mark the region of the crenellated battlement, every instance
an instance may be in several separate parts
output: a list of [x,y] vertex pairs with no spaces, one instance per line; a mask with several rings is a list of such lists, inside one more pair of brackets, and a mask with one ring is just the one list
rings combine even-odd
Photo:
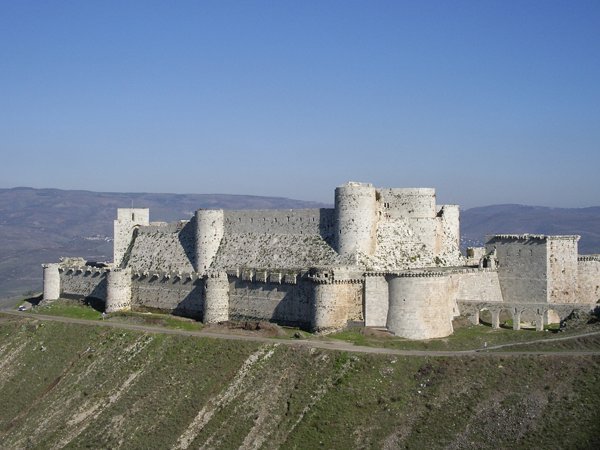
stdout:
[[161,310],[216,323],[230,320],[268,320],[320,332],[333,331],[354,323],[383,327],[400,336],[415,339],[427,339],[452,334],[452,319],[462,307],[470,310],[480,304],[576,304],[584,299],[589,305],[600,299],[600,255],[577,256],[577,236],[550,236],[538,234],[501,234],[490,237],[485,247],[469,249],[466,259],[460,252],[460,211],[458,205],[438,205],[434,188],[378,188],[369,183],[349,182],[335,189],[334,208],[269,210],[248,210],[198,209],[191,218],[168,223],[150,222],[148,208],[119,208],[114,223],[114,259],[112,264],[95,264],[79,258],[66,258],[59,263],[44,265],[44,299],[51,300],[61,297],[94,298],[104,301],[107,312],[131,309]]

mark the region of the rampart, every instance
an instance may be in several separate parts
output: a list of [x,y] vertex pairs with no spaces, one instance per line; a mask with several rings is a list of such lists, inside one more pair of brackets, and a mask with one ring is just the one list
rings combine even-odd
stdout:
[[458,205],[437,205],[433,188],[377,188],[367,183],[352,182],[335,189],[334,208],[293,210],[197,210],[191,219],[170,223],[150,222],[148,208],[119,208],[114,225],[115,239],[114,262],[98,265],[72,258],[44,266],[44,299],[50,301],[59,297],[98,299],[105,302],[106,311],[133,310],[156,310],[200,319],[207,323],[235,320],[267,320],[320,332],[340,329],[351,323],[386,328],[394,334],[411,339],[428,339],[451,335],[453,318],[464,313],[479,321],[479,310],[490,309],[495,327],[501,310],[511,310],[517,328],[522,320],[535,320],[539,327],[556,320],[570,308],[588,308],[600,300],[600,256],[577,256],[577,236],[499,235],[490,238],[485,248],[470,249],[466,259],[459,252],[460,223]]

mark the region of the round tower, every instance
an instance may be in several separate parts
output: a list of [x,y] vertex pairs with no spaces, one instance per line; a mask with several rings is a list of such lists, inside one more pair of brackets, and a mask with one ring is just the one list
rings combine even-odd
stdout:
[[451,289],[449,277],[438,273],[427,274],[421,273],[405,276],[394,276],[388,280],[389,296],[389,306],[387,320],[387,328],[396,335],[402,337],[410,339],[429,339],[449,336],[453,331],[452,323],[453,313],[451,305]]
[[205,324],[210,323],[215,323],[224,322],[229,320],[229,281],[226,273],[221,271],[210,271],[205,278],[205,285],[204,308],[203,321]]
[[341,255],[347,255],[359,252],[369,255],[374,254],[376,246],[377,216],[377,207],[376,190],[371,184],[351,182],[336,188],[335,193],[335,224],[336,250]]
[[224,233],[224,210],[197,210],[195,215],[196,221],[196,238],[195,242],[196,248],[196,271],[202,273],[209,269],[218,250]]
[[105,309],[107,313],[124,310],[129,310],[131,307],[131,269],[120,269],[116,268],[107,273],[107,296]]
[[60,281],[59,264],[57,263],[50,264],[43,264],[43,300],[55,300],[60,297],[61,285]]

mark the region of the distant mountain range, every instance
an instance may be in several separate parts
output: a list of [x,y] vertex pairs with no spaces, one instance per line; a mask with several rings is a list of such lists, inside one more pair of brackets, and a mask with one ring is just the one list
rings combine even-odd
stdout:
[[[239,195],[199,194],[101,193],[97,192],[49,189],[13,188],[0,190],[0,299],[13,297],[41,289],[42,281],[41,263],[57,261],[60,256],[80,256],[92,260],[104,261],[112,259],[112,225],[118,207],[149,207],[151,221],[170,221],[190,218],[197,208],[252,209],[316,208],[332,206],[326,204],[282,198]],[[573,209],[537,207],[517,205],[497,205],[469,209],[461,213],[462,247],[483,244],[485,235],[502,233],[578,234],[582,236],[580,243],[580,253],[600,253],[600,207]]]
[[495,234],[519,234],[523,233],[557,235],[580,235],[579,252],[583,254],[600,253],[600,207],[574,208],[556,208],[507,204],[472,208],[461,212],[461,240],[464,247],[474,245],[482,245],[485,241],[485,236]]

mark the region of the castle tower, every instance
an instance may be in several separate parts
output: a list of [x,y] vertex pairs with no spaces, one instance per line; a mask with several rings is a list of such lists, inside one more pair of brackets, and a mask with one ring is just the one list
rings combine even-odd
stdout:
[[390,277],[388,281],[389,293],[389,305],[387,321],[387,329],[398,336],[410,339],[429,339],[449,336],[453,333],[452,320],[453,314],[451,304],[451,290],[449,277],[439,273],[429,273],[427,274],[412,274]]
[[116,267],[120,266],[130,244],[133,236],[134,229],[138,226],[145,226],[149,225],[149,208],[117,208],[117,218],[114,222],[114,241],[113,246],[114,250],[113,261]]
[[43,269],[43,300],[57,300],[60,296],[61,285],[60,280],[59,265],[57,262],[52,264],[46,264],[42,265]]
[[205,280],[205,295],[203,321],[205,324],[223,322],[229,320],[229,281],[226,273],[219,271],[209,271]]
[[195,215],[196,221],[196,271],[201,273],[209,269],[218,250],[224,233],[224,210],[197,210]]
[[371,184],[350,182],[335,189],[335,228],[336,250],[340,255],[348,255],[360,252],[369,255],[373,255],[376,247],[377,218],[378,210],[376,195],[376,190]]
[[105,309],[107,313],[124,310],[129,310],[131,307],[131,271],[128,267],[127,269],[113,269],[107,273],[107,295]]

